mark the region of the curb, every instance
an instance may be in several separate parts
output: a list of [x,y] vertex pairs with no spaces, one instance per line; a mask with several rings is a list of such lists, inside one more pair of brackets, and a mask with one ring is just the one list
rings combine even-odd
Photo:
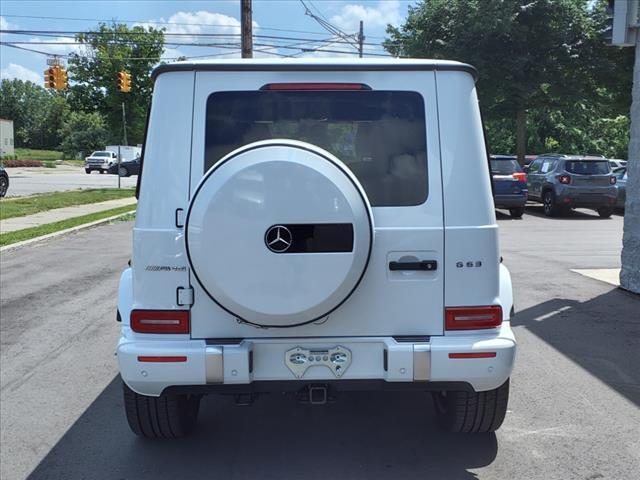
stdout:
[[136,209],[91,222],[66,229],[33,238],[19,242],[0,247],[0,252],[3,253],[7,251],[16,249],[38,242],[61,236],[104,224],[129,214]]

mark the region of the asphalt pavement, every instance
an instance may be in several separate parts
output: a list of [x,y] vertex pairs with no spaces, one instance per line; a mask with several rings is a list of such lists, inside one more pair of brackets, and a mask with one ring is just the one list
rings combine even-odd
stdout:
[[640,298],[599,281],[577,274],[570,269],[619,268],[623,217],[604,220],[584,211],[562,219],[547,219],[535,206],[519,221],[500,214],[502,254],[513,275],[517,314],[513,323],[519,346],[507,418],[497,434],[459,435],[441,433],[436,424],[430,397],[419,393],[357,393],[340,395],[336,403],[323,406],[299,405],[287,397],[265,396],[249,407],[235,406],[230,398],[206,397],[202,403],[199,427],[192,437],[175,441],[146,441],[133,436],[126,424],[114,350],[118,333],[115,313],[118,277],[131,253],[131,223],[119,223],[87,230],[62,239],[1,254],[0,377],[1,422],[0,477],[6,479],[141,479],[209,478],[230,479],[338,478],[467,479],[638,479],[640,462]]
[[[41,193],[90,188],[117,188],[119,176],[94,172],[86,174],[83,167],[62,165],[52,169],[46,168],[6,168],[10,181],[7,197],[31,195]],[[136,187],[137,176],[121,178],[121,187]]]

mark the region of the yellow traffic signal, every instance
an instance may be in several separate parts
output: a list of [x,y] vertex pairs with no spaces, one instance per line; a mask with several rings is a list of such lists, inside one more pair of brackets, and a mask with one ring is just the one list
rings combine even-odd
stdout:
[[45,88],[56,88],[56,70],[54,67],[50,67],[44,71],[44,82]]
[[65,90],[68,86],[68,77],[67,73],[65,69],[59,66],[53,66],[44,71],[44,81],[45,87],[58,90]]
[[117,87],[119,91],[127,93],[131,91],[131,74],[124,71],[119,71],[117,77]]
[[68,77],[67,73],[65,69],[59,66],[56,70],[56,84],[55,88],[58,90],[63,90],[67,89],[68,85]]

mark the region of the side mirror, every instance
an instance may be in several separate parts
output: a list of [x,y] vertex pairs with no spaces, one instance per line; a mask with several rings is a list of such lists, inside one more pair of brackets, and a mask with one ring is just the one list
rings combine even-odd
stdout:
[[523,169],[524,172],[528,174],[530,169],[529,168],[528,166],[525,166]]

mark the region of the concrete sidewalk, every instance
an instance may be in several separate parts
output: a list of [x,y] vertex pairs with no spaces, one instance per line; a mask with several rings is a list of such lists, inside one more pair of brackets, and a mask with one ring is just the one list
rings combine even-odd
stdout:
[[0,221],[0,233],[6,233],[14,231],[56,222],[124,206],[129,205],[133,205],[137,201],[135,197],[125,198],[96,203],[81,205],[50,210],[31,215],[11,218]]

